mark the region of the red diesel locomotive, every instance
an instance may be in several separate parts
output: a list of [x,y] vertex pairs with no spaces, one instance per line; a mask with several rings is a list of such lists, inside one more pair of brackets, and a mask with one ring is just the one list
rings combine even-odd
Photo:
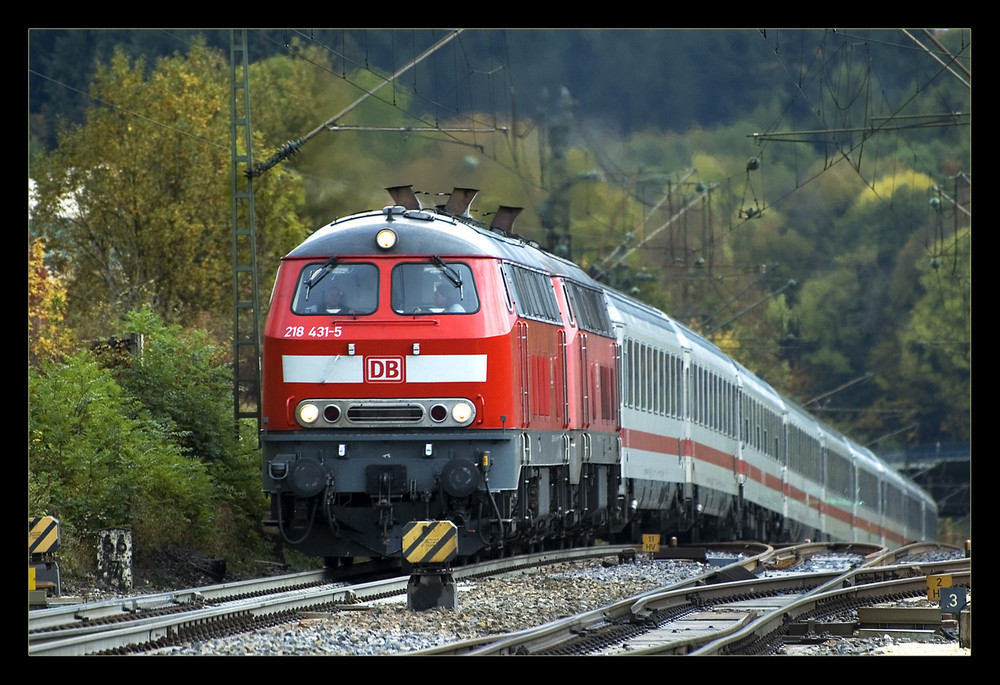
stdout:
[[833,539],[897,544],[935,537],[936,504],[875,457],[790,404],[708,341],[656,310],[598,284],[572,263],[547,253],[510,232],[517,209],[501,207],[490,226],[467,217],[474,190],[456,189],[445,207],[422,209],[410,187],[389,189],[395,205],[341,219],[319,230],[284,258],[277,276],[265,332],[263,362],[263,485],[272,502],[267,524],[290,545],[331,562],[358,557],[400,557],[407,525],[417,521],[448,521],[456,527],[458,557],[586,543],[597,537],[638,542],[640,533],[671,534],[684,538]]
[[328,558],[399,556],[404,524],[414,520],[447,520],[458,526],[458,556],[555,539],[582,541],[627,519],[619,493],[616,346],[601,291],[576,267],[508,234],[516,209],[502,208],[491,228],[464,216],[474,192],[457,190],[443,210],[421,210],[411,190],[395,189],[397,205],[333,222],[287,255],[280,266],[265,332],[263,367],[264,488],[272,497],[270,526],[305,553]]

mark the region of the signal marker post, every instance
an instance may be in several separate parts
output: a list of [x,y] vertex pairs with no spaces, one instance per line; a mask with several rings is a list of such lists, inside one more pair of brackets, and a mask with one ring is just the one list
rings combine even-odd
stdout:
[[35,606],[44,606],[49,592],[57,596],[61,596],[61,578],[58,564],[52,557],[52,553],[59,548],[61,540],[59,520],[51,516],[28,516],[28,578],[29,604]]
[[457,555],[457,527],[449,521],[415,521],[404,527],[402,545],[403,558],[414,567],[407,588],[408,609],[412,611],[422,611],[435,608],[457,610],[457,593],[449,564]]

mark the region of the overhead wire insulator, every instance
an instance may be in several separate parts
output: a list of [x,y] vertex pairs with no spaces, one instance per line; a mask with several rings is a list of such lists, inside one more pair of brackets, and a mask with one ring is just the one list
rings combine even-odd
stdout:
[[287,143],[277,150],[278,151],[262,164],[252,169],[245,172],[248,177],[255,177],[259,176],[265,171],[297,153],[304,143],[305,139],[298,139]]

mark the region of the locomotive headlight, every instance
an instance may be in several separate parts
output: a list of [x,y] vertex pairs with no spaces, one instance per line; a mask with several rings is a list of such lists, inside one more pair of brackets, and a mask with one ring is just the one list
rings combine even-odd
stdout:
[[376,242],[379,247],[386,250],[392,248],[396,242],[396,235],[391,229],[383,229],[378,232],[376,238]]
[[299,420],[305,424],[311,424],[315,422],[319,415],[319,408],[314,404],[303,404],[299,410]]
[[465,402],[458,402],[452,409],[452,418],[458,423],[463,424],[471,420],[473,413],[472,406]]

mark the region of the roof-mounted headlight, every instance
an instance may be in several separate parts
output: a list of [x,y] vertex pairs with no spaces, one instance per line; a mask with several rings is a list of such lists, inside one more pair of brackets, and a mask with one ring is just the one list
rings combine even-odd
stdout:
[[376,240],[377,245],[383,250],[387,250],[393,247],[396,243],[397,238],[395,232],[389,229],[382,229],[377,233]]

